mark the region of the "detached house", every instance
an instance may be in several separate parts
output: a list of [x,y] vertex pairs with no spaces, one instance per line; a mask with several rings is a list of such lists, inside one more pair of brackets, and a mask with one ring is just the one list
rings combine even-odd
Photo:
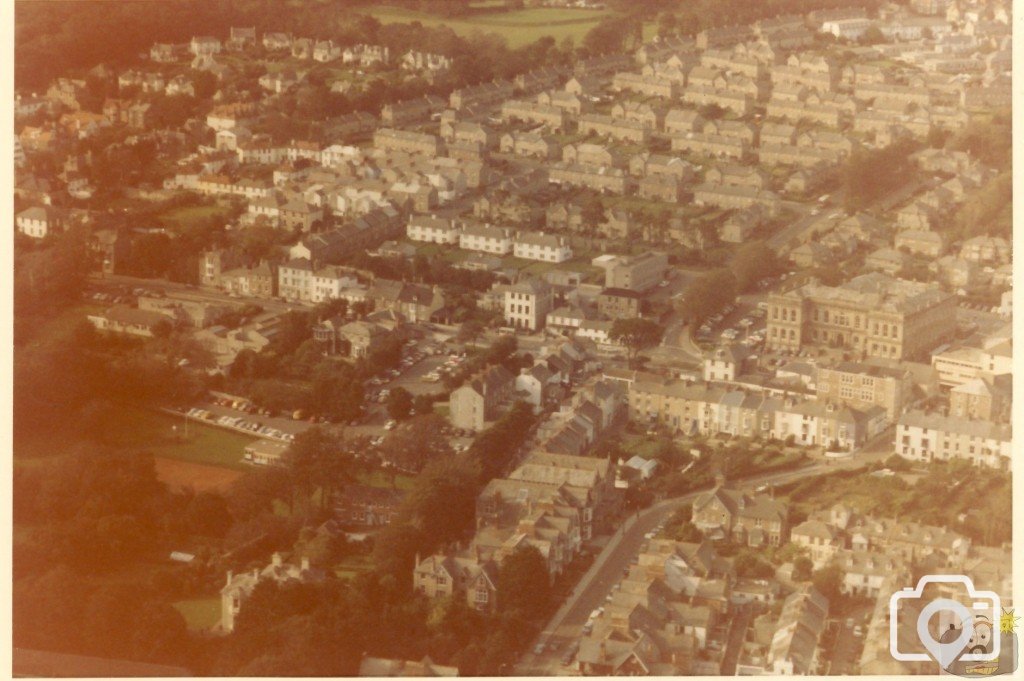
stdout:
[[449,400],[450,416],[453,427],[475,431],[483,430],[486,423],[497,418],[498,407],[510,396],[514,385],[514,376],[502,366],[491,366],[467,380],[463,385],[452,392]]
[[414,590],[431,598],[464,597],[470,608],[491,612],[496,605],[498,566],[493,560],[481,560],[474,554],[455,555],[435,554],[420,561],[418,556],[414,574]]
[[42,239],[52,232],[60,230],[62,224],[57,211],[53,208],[42,206],[35,206],[18,213],[15,218],[15,222],[18,232],[37,239]]
[[764,494],[750,495],[724,486],[724,478],[720,478],[715,489],[699,496],[694,502],[692,522],[709,538],[729,539],[751,546],[761,546],[765,545],[780,546],[788,539],[788,507],[784,503]]

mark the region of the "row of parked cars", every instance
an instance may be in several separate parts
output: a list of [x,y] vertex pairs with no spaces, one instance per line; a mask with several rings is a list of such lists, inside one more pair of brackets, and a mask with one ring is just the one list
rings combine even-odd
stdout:
[[190,417],[211,422],[221,426],[249,432],[268,438],[275,439],[285,442],[290,442],[294,440],[294,434],[284,432],[278,429],[258,422],[247,420],[242,417],[225,415],[218,416],[207,410],[199,408],[190,408],[186,414]]

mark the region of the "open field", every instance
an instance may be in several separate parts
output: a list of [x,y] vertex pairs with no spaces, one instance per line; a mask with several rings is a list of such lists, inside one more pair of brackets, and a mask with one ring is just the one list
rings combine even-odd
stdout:
[[338,578],[347,579],[353,578],[360,573],[368,571],[373,567],[373,562],[371,557],[367,555],[352,555],[343,559],[334,565],[334,572]]
[[244,447],[255,438],[198,423],[193,419],[188,419],[188,435],[185,437],[185,419],[143,410],[135,410],[124,413],[123,429],[120,445],[148,450],[156,457],[202,464],[241,471],[249,470],[242,461]]
[[173,607],[181,613],[185,620],[190,631],[205,631],[220,622],[221,612],[221,600],[217,597],[184,600],[173,603]]
[[242,472],[213,465],[196,463],[161,457],[156,457],[155,462],[158,478],[172,489],[185,489],[190,488],[197,492],[208,491],[224,491],[229,485],[244,474]]
[[450,19],[402,8],[384,6],[368,8],[360,12],[374,17],[384,23],[409,23],[417,21],[427,27],[446,26],[462,37],[476,32],[495,33],[505,38],[510,47],[514,48],[529,44],[544,36],[552,36],[558,42],[569,36],[578,46],[585,34],[603,18],[614,13],[606,10],[581,10],[557,8],[538,8],[505,12],[483,13],[463,18]]
[[203,205],[201,206],[188,206],[171,209],[159,216],[159,220],[164,227],[180,230],[189,228],[199,221],[204,221],[209,218],[219,218],[229,212],[226,207],[218,205]]

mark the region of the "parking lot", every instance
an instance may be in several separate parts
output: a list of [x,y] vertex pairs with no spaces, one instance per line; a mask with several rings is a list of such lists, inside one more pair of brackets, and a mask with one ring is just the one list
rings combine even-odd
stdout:
[[205,424],[282,442],[291,442],[297,434],[311,427],[316,423],[303,419],[298,420],[287,416],[271,416],[266,413],[247,409],[241,403],[237,409],[232,402],[226,403],[223,399],[219,401],[215,399],[181,411],[185,415]]
[[760,350],[765,340],[766,314],[767,305],[764,301],[752,304],[741,302],[729,305],[719,313],[705,321],[695,334],[695,339],[700,343],[726,344],[737,343],[746,346],[752,351]]

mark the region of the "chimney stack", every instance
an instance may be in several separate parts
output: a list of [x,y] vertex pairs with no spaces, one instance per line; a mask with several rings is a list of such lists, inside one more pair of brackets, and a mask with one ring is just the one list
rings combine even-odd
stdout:
[[303,572],[310,570],[310,563],[308,557],[304,556],[301,560],[301,568]]
[[280,567],[282,564],[282,557],[279,552],[275,552],[272,557],[272,563],[274,567]]
[[227,573],[226,581],[226,585],[230,585],[232,581],[233,577],[233,572],[230,570],[228,570]]

